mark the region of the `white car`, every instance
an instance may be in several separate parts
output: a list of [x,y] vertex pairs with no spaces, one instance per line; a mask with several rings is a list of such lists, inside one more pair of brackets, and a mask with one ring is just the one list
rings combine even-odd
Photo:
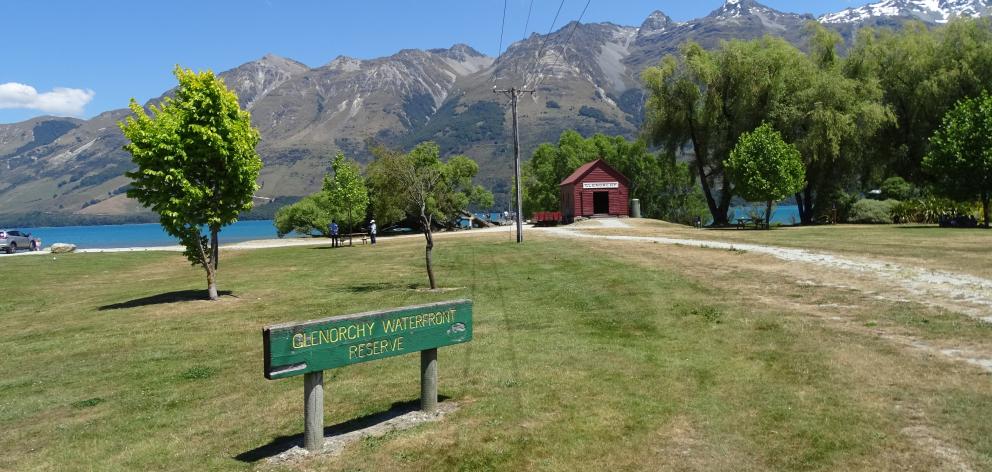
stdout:
[[0,250],[4,251],[8,254],[14,254],[18,249],[33,250],[39,250],[38,246],[32,243],[32,239],[29,234],[21,232],[17,230],[6,230],[0,229]]

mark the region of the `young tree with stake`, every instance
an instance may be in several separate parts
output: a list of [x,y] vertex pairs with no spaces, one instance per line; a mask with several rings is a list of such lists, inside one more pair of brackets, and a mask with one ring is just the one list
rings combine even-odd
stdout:
[[373,207],[378,219],[385,221],[398,221],[405,215],[416,218],[420,224],[425,238],[425,259],[430,288],[438,289],[432,263],[432,251],[434,247],[433,226],[435,222],[448,220],[467,210],[471,202],[483,206],[492,206],[493,195],[481,187],[473,184],[472,180],[478,171],[478,165],[466,156],[454,156],[446,164],[440,160],[440,151],[438,145],[432,142],[425,142],[418,145],[409,153],[403,154],[380,147],[375,150],[376,158],[368,167],[368,178],[374,199]]
[[[255,150],[260,134],[251,124],[249,112],[240,109],[237,96],[231,91],[211,72],[196,72],[176,66],[174,73],[179,83],[174,97],[168,97],[159,105],[150,105],[151,116],[132,98],[129,107],[134,114],[118,124],[129,142],[124,148],[138,167],[136,171],[125,173],[133,181],[127,195],[160,214],[161,227],[185,246],[184,254],[194,266],[199,265],[206,270],[210,300],[218,300],[217,275],[219,254],[218,233],[222,227],[237,221],[239,213],[252,208],[252,196],[258,187],[256,181],[263,163]],[[205,226],[210,236],[202,234]]]

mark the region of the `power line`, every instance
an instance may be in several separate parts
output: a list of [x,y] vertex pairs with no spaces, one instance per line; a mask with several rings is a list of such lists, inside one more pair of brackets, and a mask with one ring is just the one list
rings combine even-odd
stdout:
[[544,47],[549,39],[552,32],[563,7],[565,0],[561,0],[560,4],[558,8],[555,16],[548,30],[548,33],[545,35],[539,48],[533,64],[529,71],[536,71],[539,67],[540,58],[541,58]]
[[[559,60],[565,53],[566,48],[571,41],[571,39],[585,14],[592,0],[587,0],[587,1],[577,21],[573,24],[568,36],[568,37],[562,45],[562,50],[561,54],[555,57],[555,61],[550,69],[550,73],[553,74],[556,66]],[[538,82],[534,87],[535,90],[542,84],[546,77],[547,76],[542,76]]]
[[531,0],[530,3],[523,33],[523,38],[526,39],[529,26],[529,23],[531,16],[534,0]]
[[505,22],[507,7],[507,0],[504,0],[503,15],[502,15],[500,35],[499,39],[498,56],[494,63],[493,76],[489,79],[495,81],[498,69],[497,67],[502,55],[502,45],[505,27]]
[[[522,40],[526,40],[529,28],[529,24],[533,7],[534,0],[530,0],[527,17],[525,23],[525,25],[522,36]],[[514,62],[514,76],[518,71],[518,62]]]

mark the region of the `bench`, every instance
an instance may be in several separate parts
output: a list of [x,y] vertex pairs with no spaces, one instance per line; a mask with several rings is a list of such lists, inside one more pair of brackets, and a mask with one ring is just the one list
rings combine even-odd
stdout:
[[737,229],[745,229],[749,226],[759,229],[765,228],[765,224],[764,220],[758,219],[758,220],[751,218],[737,218]]

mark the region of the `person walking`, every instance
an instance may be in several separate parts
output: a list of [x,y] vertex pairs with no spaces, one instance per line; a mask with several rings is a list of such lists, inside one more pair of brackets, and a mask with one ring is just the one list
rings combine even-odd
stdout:
[[370,239],[371,243],[373,246],[376,244],[376,240],[377,226],[374,219],[372,219],[371,218],[369,227],[370,233]]
[[330,225],[330,230],[332,242],[332,247],[340,247],[339,232],[339,226],[333,218]]

